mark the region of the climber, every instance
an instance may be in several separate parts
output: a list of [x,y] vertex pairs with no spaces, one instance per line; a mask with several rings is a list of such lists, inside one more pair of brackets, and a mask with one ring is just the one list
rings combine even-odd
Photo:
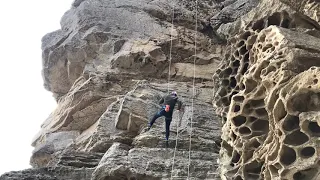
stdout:
[[160,111],[156,113],[149,123],[147,131],[150,130],[150,129],[158,117],[165,116],[166,135],[166,147],[168,147],[168,143],[170,130],[170,126],[172,119],[173,111],[176,103],[178,103],[178,111],[180,111],[182,106],[182,103],[179,99],[178,101],[177,93],[174,91],[170,93],[170,94],[163,97],[161,99],[159,102],[160,106],[162,103],[163,105]]

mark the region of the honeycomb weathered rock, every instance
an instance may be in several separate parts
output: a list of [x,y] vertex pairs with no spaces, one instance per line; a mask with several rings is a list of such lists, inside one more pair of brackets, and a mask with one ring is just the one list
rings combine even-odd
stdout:
[[308,33],[307,29],[314,29],[319,35],[319,25],[314,21],[296,13],[290,13],[284,11],[274,13],[269,16],[249,24],[242,33],[230,40],[230,45],[224,61],[215,76],[216,86],[216,104],[219,112],[223,118],[222,148],[220,152],[221,175],[223,179],[234,179],[238,180],[247,179],[317,179],[320,173],[318,155],[320,151],[317,145],[320,131],[320,122],[317,118],[320,107],[318,78],[320,74],[320,40],[317,35]]

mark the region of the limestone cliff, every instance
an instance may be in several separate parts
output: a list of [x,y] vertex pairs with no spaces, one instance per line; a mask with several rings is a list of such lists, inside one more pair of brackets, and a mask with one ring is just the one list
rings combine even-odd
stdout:
[[[10,172],[0,176],[1,180],[31,179],[40,180],[118,180],[188,179],[188,173],[190,179],[233,179],[237,180],[276,179],[295,179],[316,180],[320,178],[319,145],[320,123],[319,119],[320,101],[318,80],[320,75],[320,2],[316,0],[293,1],[289,0],[232,0],[198,1],[198,5],[195,9],[195,1],[181,0],[170,1],[166,0],[75,0],[70,10],[65,13],[61,20],[61,29],[45,35],[42,40],[43,60],[43,76],[45,88],[53,93],[58,105],[54,112],[44,121],[32,144],[35,148],[30,161],[32,169],[16,172]],[[160,118],[149,132],[144,131],[147,122],[159,108],[158,100],[169,91],[176,90],[183,103],[183,111],[174,113],[171,131],[169,148],[164,148],[164,121]],[[198,28],[194,29],[197,21]]]

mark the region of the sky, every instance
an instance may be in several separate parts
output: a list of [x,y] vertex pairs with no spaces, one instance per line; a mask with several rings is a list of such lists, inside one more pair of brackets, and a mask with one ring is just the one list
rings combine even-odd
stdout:
[[33,149],[31,146],[32,139],[39,130],[42,123],[56,107],[56,103],[51,93],[44,89],[41,73],[42,64],[41,55],[41,40],[42,36],[60,28],[60,20],[62,16],[71,6],[73,0],[16,0],[12,1],[0,1],[0,78],[1,82],[0,89],[0,175],[7,171],[20,170],[30,168],[29,161]]

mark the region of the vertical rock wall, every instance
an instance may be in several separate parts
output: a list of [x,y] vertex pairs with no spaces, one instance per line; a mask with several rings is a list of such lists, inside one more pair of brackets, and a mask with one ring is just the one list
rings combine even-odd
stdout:
[[[282,4],[280,10],[267,15],[263,18],[251,21],[240,33],[230,40],[230,44],[227,54],[216,75],[216,103],[219,112],[222,116],[224,125],[222,129],[222,147],[220,154],[221,175],[222,179],[234,179],[238,180],[247,179],[306,179],[320,179],[318,134],[320,129],[320,122],[317,118],[320,105],[318,101],[319,86],[318,82],[320,59],[320,26],[313,16],[309,17],[297,12],[291,7]],[[267,5],[263,1],[260,5]],[[304,9],[306,5],[300,8]]]

